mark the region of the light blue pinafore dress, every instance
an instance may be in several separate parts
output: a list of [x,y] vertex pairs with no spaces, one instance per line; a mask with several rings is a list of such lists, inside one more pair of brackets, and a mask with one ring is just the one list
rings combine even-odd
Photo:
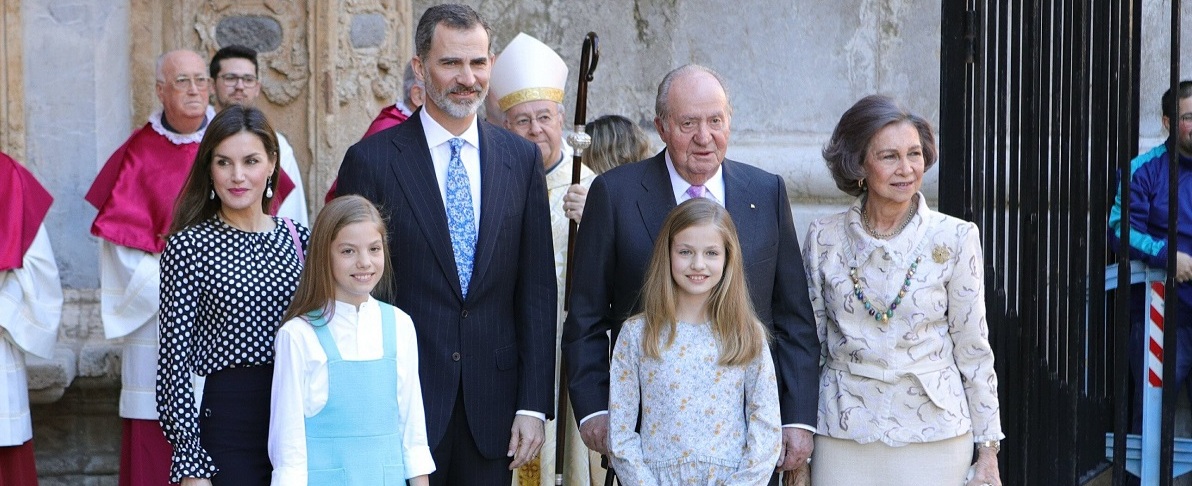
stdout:
[[374,485],[406,485],[402,448],[403,428],[400,422],[397,398],[395,313],[391,306],[381,303],[383,354],[381,359],[366,361],[344,361],[324,318],[310,320],[327,358],[328,398],[325,407],[315,415],[305,419],[308,463],[308,482],[309,486]]

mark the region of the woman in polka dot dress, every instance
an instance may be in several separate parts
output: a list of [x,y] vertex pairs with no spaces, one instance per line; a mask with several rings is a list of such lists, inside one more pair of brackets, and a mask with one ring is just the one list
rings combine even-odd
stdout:
[[211,120],[184,188],[176,204],[173,226],[161,259],[160,349],[156,393],[161,426],[174,450],[169,478],[185,486],[269,484],[272,469],[267,452],[270,390],[273,364],[273,340],[297,286],[309,233],[306,228],[268,214],[278,179],[278,147],[276,135],[263,114],[255,108],[231,106]]

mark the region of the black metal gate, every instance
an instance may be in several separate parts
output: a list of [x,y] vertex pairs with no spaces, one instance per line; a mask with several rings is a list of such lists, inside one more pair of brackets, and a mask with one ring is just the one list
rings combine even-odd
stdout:
[[999,461],[1006,485],[1078,485],[1107,469],[1103,439],[1114,423],[1115,368],[1129,369],[1123,356],[1114,357],[1114,342],[1126,339],[1107,324],[1105,291],[1106,219],[1116,188],[1113,173],[1136,154],[1141,0],[946,0],[942,2],[941,101],[940,127],[941,211],[975,222],[981,227],[985,253],[988,315],[999,377],[1003,427],[1007,435]]

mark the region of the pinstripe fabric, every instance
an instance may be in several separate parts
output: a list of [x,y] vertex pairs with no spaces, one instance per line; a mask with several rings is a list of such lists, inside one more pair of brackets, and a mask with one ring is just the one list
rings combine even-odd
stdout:
[[387,220],[394,279],[394,294],[377,296],[410,314],[418,332],[420,367],[429,445],[433,451],[443,437],[461,382],[470,429],[482,454],[490,458],[504,458],[516,409],[552,414],[556,291],[544,173],[537,147],[514,134],[480,121],[481,209],[472,278],[466,300],[459,286],[445,210],[418,113],[402,124],[366,138],[349,149],[339,172],[337,195],[359,194],[377,203]]

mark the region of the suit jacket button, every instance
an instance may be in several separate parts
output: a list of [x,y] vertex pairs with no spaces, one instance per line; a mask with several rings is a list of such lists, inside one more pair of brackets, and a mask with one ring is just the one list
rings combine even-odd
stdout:
[[461,313],[461,317],[463,318],[467,318],[469,316],[469,312],[467,310],[463,310]]
[[459,352],[456,352],[452,353],[452,360],[456,362],[460,361],[461,357],[461,356]]

